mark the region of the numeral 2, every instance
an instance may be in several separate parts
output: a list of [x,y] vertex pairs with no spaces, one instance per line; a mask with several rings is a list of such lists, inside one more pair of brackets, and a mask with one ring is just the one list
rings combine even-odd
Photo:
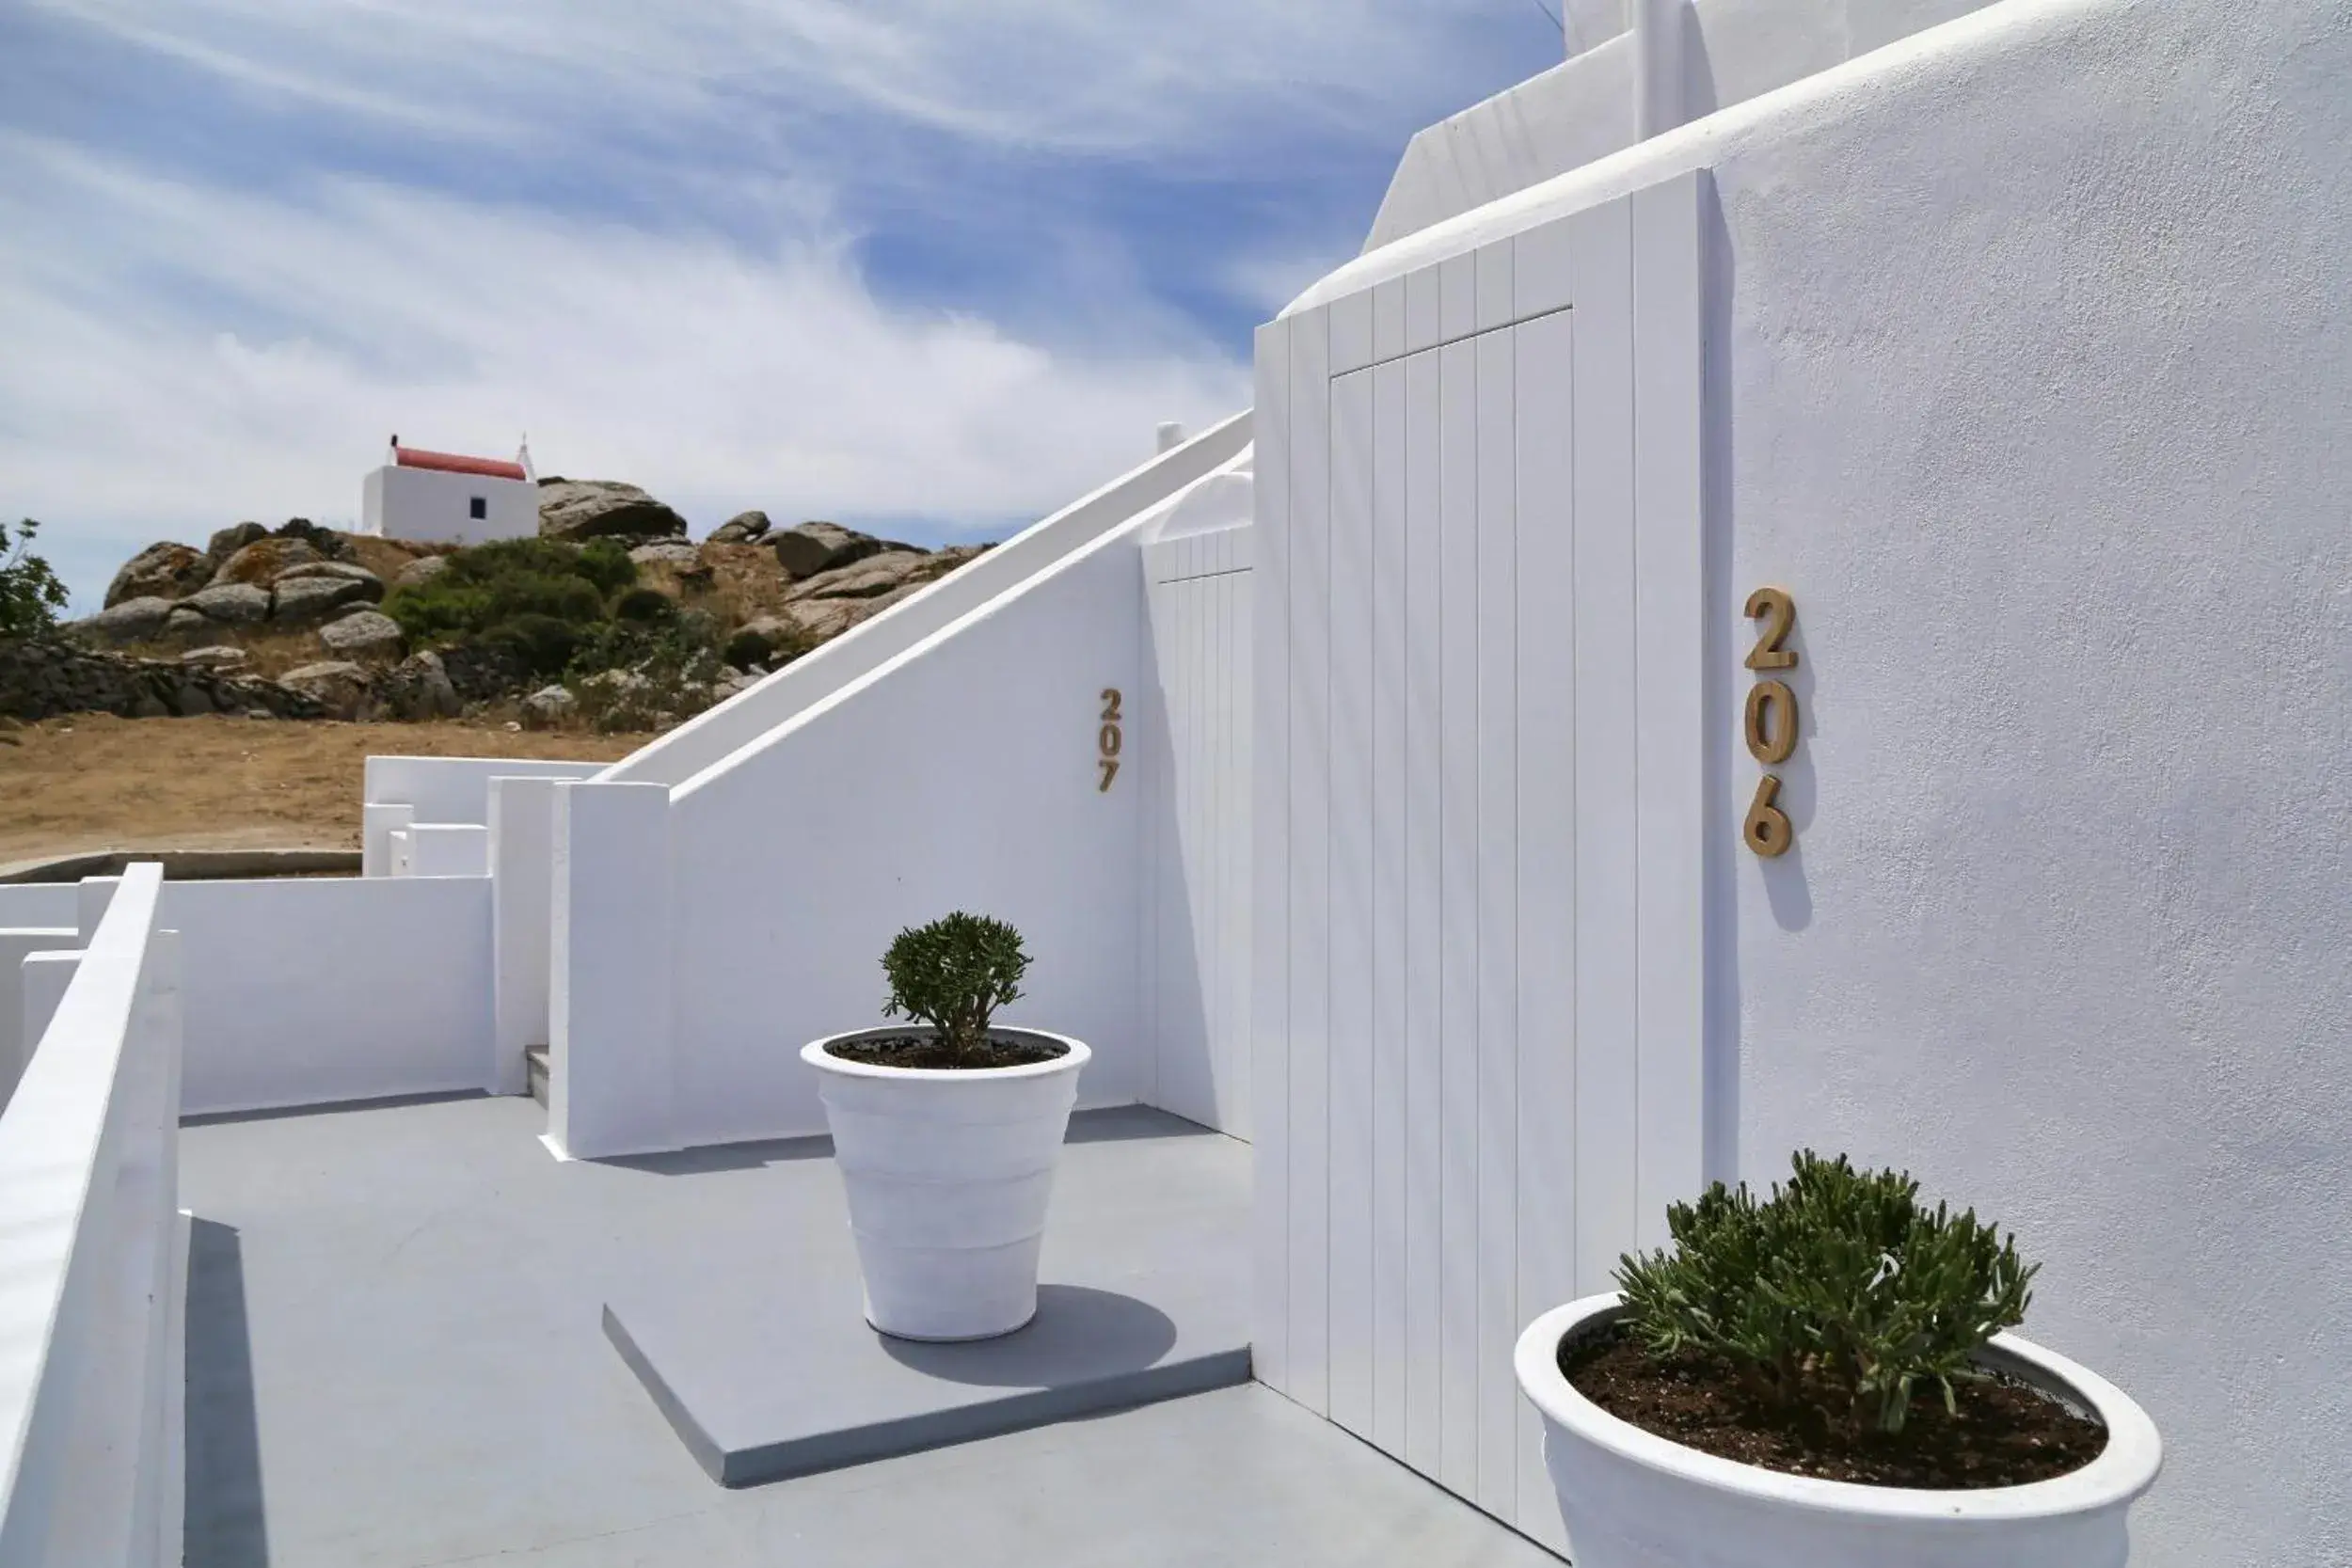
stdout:
[[1768,618],[1757,643],[1744,661],[1747,668],[1757,671],[1789,669],[1798,666],[1798,653],[1783,645],[1793,627],[1795,612],[1792,597],[1785,591],[1772,586],[1756,589],[1746,601],[1745,613],[1749,619]]

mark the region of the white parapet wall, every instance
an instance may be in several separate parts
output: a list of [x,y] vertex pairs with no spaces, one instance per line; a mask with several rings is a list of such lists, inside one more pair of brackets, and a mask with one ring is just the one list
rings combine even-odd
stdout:
[[6,1202],[0,1256],[0,1560],[17,1568],[81,1568],[99,1563],[163,1567],[182,1560],[178,1491],[183,1438],[175,1384],[185,1315],[184,1232],[176,1203],[180,1043],[177,942],[156,927],[161,867],[134,865],[103,920],[94,928],[0,1124],[0,1192]]
[[1234,460],[1249,444],[1250,415],[1246,409],[1041,520],[1017,535],[611,767],[601,776],[612,782],[659,782],[676,787],[861,679],[956,622]]
[[183,934],[185,1047],[183,1110],[192,1114],[287,1107],[419,1093],[490,1089],[498,1080],[492,1033],[490,880],[485,877],[395,879],[300,879],[165,883],[160,895],[161,918]]
[[[372,877],[392,875],[389,833],[415,824],[487,828],[491,780],[502,777],[565,779],[596,776],[609,765],[599,762],[533,759],[382,755],[365,759],[362,796],[362,875]],[[483,874],[487,863],[455,874]]]
[[26,1027],[25,961],[34,955],[73,951],[80,947],[79,930],[74,927],[0,927],[0,1106],[4,1106],[23,1070],[39,1032]]
[[[1259,589],[1295,540],[1279,506],[1324,508],[1362,471],[1339,414],[1343,317],[1468,264],[1473,286],[1557,230],[1592,239],[1617,201],[1698,181],[1701,546],[1632,603],[1634,639],[1695,592],[1694,631],[1667,656],[1701,700],[1654,797],[1641,757],[1646,654],[1616,697],[1586,683],[1586,641],[1623,627],[1586,614],[1587,590],[1661,543],[1645,526],[1588,543],[1584,451],[1571,476],[1507,489],[1518,510],[1570,495],[1574,616],[1542,627],[1577,649],[1575,712],[1520,727],[1497,796],[1466,776],[1478,813],[1548,835],[1549,861],[1513,860],[1519,894],[1569,881],[1583,898],[1698,857],[1704,1175],[1772,1180],[1802,1146],[1911,1170],[1928,1190],[2011,1227],[2041,1269],[2026,1332],[2130,1390],[2165,1433],[2167,1471],[2133,1516],[2135,1565],[2352,1561],[2352,1485],[2340,1460],[2352,1391],[2312,1370],[2352,1363],[2352,1275],[2340,1197],[2352,1179],[2352,901],[2344,897],[2352,651],[2352,450],[2341,434],[2351,393],[2352,14],[2295,0],[2007,0],[1761,95],[1365,255],[1307,293],[1285,319],[1328,324],[1329,364],[1283,360],[1323,391],[1321,449],[1261,430]],[[1426,1111],[1516,1138],[1520,1162],[1572,1151],[1579,1202],[1454,1214],[1446,1187],[1431,1230],[1406,1226],[1400,1274],[1377,1190],[1368,1250],[1355,1189],[1331,1179],[1264,1254],[1277,1291],[1308,1298],[1257,1364],[1306,1402],[1538,1534],[1557,1526],[1490,1323],[1530,1320],[1565,1291],[1605,1290],[1613,1259],[1589,1247],[1581,1196],[1611,1179],[1650,1203],[1638,1151],[1592,1172],[1586,1101],[1622,1081],[1556,1083],[1522,1031],[1516,1084],[1406,1085],[1408,1160]],[[1390,1135],[1378,1064],[1329,1002],[1327,1051],[1286,1077],[1297,1126],[1285,1161],[1260,1136],[1261,1173],[1324,1172],[1328,1149]],[[1582,1009],[1664,936],[1518,924],[1510,951],[1568,977],[1580,1005],[1561,1048],[1606,1050],[1628,1020]],[[1767,768],[1742,740],[1760,587],[1793,596],[1795,752]],[[1581,294],[1629,264],[1615,244],[1571,267],[1567,339],[1514,370],[1624,351],[1650,374],[1654,337],[1612,345]],[[1311,712],[1269,787],[1295,804],[1346,770]],[[1555,424],[1492,430],[1481,383],[1463,451],[1484,498],[1486,446],[1556,458]],[[1558,693],[1546,641],[1458,689]],[[1760,859],[1741,832],[1769,772],[1795,847]],[[1441,790],[1439,877],[1469,858],[1470,908],[1487,897],[1480,834],[1442,836],[1457,790]],[[1482,988],[1473,1016],[1436,1022],[1447,1063],[1504,1029]],[[1336,814],[1328,824],[1331,941],[1363,948],[1341,918],[1339,858],[1361,830]],[[1327,1038],[1311,984],[1258,1048]],[[1338,657],[1283,688],[1345,714]],[[1475,984],[1488,952],[1428,952],[1413,938],[1405,962],[1452,962]],[[1453,663],[1404,669],[1454,712]],[[1635,503],[1693,476],[1633,466]],[[1420,1256],[1444,1259],[1431,1335]],[[1277,502],[1274,446],[1303,455]],[[1519,1469],[1490,1467],[1499,1429]],[[1308,561],[1341,583],[1339,548]]]
[[[604,1157],[670,1149],[695,1139],[682,1138],[673,1042],[673,851],[670,790],[660,784],[580,781],[557,785],[553,810],[548,1026],[549,1059],[548,1143],[566,1157]],[[690,865],[691,899],[723,907],[725,892],[706,886],[712,865]],[[776,976],[742,970],[732,984],[766,988]]]
[[[1415,135],[1396,168],[1363,249],[1370,254],[1404,237],[1631,146],[1648,135],[1764,94],[1985,6],[1988,0],[1629,0],[1628,16],[1642,8],[1652,24],[1640,40],[1631,30],[1594,40],[1570,59]],[[1663,125],[1644,126],[1636,111],[1645,101]]]

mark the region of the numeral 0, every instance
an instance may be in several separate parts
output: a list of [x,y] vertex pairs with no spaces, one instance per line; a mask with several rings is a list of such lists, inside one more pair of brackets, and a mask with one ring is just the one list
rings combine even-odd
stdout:
[[1752,688],[1746,701],[1744,725],[1746,746],[1758,762],[1772,766],[1787,760],[1795,751],[1799,735],[1798,706],[1794,693],[1785,682],[1767,679]]

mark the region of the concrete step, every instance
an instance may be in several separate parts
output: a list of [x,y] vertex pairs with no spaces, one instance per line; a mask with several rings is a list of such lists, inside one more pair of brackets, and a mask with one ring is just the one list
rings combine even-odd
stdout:
[[543,1044],[528,1047],[526,1051],[527,1080],[530,1095],[543,1106],[548,1103],[549,1069],[548,1062],[548,1047]]

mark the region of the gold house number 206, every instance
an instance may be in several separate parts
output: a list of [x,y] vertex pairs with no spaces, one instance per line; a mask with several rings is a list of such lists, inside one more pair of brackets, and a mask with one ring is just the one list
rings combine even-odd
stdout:
[[[1799,710],[1796,695],[1784,680],[1768,676],[1750,688],[1743,715],[1743,736],[1750,753],[1770,768],[1793,756],[1799,741]],[[1798,665],[1798,653],[1785,644],[1796,620],[1793,599],[1784,589],[1765,587],[1756,590],[1746,601],[1745,615],[1764,623],[1756,644],[1744,661],[1747,668],[1759,673],[1793,669]],[[1769,771],[1760,780],[1743,825],[1743,842],[1761,858],[1776,858],[1793,845],[1793,828],[1776,802],[1782,780]]]
[[1120,768],[1119,759],[1122,745],[1121,718],[1121,694],[1118,689],[1104,689],[1101,693],[1102,705],[1098,734],[1099,792],[1107,792]]

